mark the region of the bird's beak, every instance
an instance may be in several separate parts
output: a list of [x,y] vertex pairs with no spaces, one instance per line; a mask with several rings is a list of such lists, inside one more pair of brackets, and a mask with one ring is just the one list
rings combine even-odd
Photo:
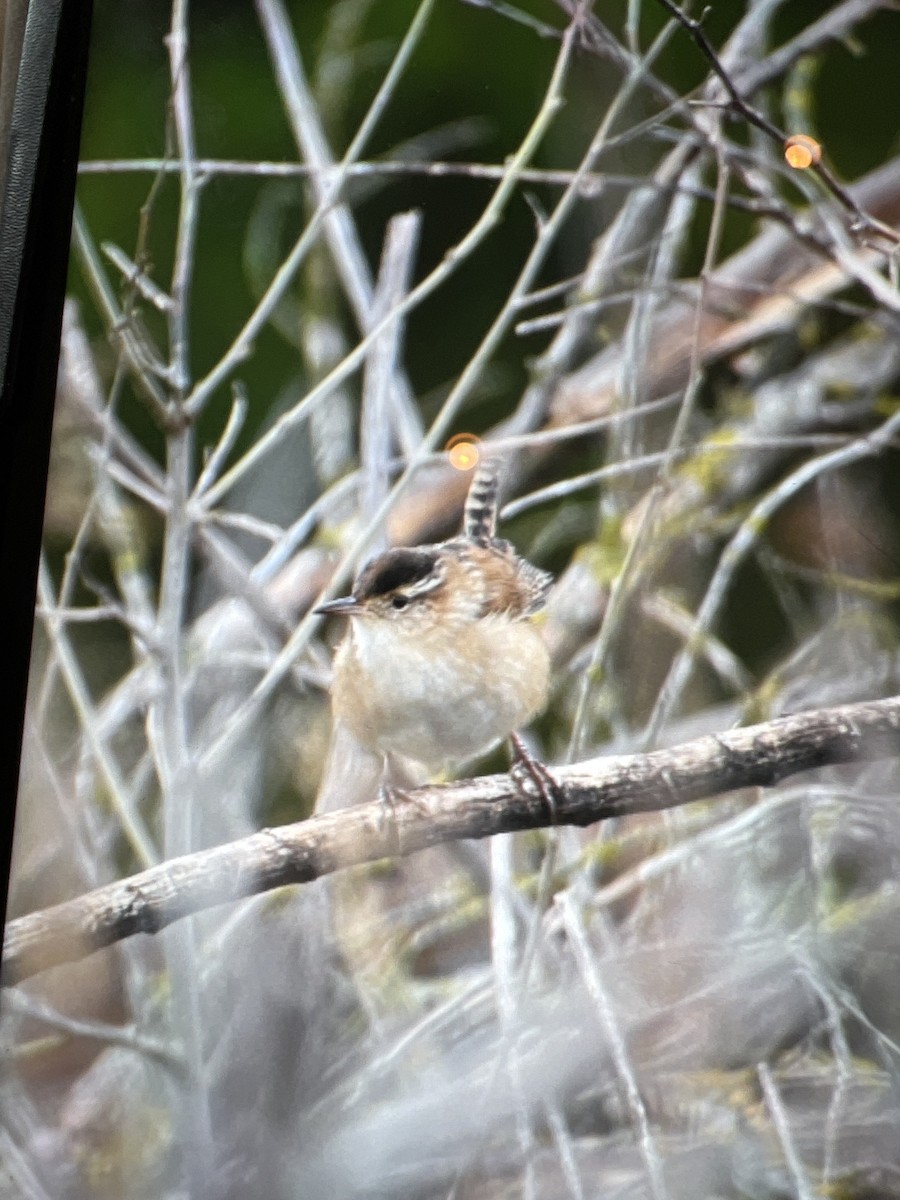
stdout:
[[349,596],[330,600],[315,608],[313,611],[318,614],[333,615],[352,615],[361,612],[361,606],[354,596]]

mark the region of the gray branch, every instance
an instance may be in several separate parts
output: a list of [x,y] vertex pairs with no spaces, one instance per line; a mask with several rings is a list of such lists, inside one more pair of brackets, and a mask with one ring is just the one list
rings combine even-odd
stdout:
[[11,921],[6,930],[3,983],[15,983],[49,967],[76,960],[137,933],[155,933],[186,916],[277,887],[305,883],[353,865],[411,853],[435,844],[561,824],[585,826],[605,819],[672,808],[721,793],[752,786],[770,786],[791,775],[833,765],[900,756],[900,701],[899,697],[801,713],[648,754],[599,758],[550,771],[556,790],[552,813],[535,786],[506,774],[420,788],[391,802],[368,803],[256,834],[222,846],[178,858],[59,905]]

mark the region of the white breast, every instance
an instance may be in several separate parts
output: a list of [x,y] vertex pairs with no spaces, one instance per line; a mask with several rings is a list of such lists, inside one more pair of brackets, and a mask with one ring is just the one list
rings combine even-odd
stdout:
[[336,693],[344,696],[341,715],[362,743],[383,753],[396,753],[423,763],[433,769],[476,756],[535,716],[545,703],[549,677],[549,657],[539,634],[531,624],[498,617],[465,624],[460,630],[460,654],[440,653],[418,633],[406,639],[394,624],[364,620],[354,621],[351,637],[346,640],[336,661]]

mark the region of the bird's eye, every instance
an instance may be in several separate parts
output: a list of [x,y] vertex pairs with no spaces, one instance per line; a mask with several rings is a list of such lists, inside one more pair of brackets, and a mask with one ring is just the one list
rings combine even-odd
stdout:
[[405,596],[401,594],[395,594],[391,599],[391,606],[396,610],[400,610],[406,607],[410,600]]

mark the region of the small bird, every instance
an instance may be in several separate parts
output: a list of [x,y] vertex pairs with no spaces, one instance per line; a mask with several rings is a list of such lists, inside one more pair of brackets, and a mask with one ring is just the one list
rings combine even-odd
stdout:
[[495,464],[483,458],[469,489],[462,535],[439,544],[389,549],[369,562],[356,578],[351,595],[319,605],[315,612],[348,616],[351,625],[335,656],[332,701],[335,726],[344,726],[361,746],[388,761],[393,755],[417,762],[432,772],[478,756],[534,718],[546,705],[550,678],[549,654],[534,619],[544,605],[553,578],[518,555],[510,543],[495,536],[499,479]]

